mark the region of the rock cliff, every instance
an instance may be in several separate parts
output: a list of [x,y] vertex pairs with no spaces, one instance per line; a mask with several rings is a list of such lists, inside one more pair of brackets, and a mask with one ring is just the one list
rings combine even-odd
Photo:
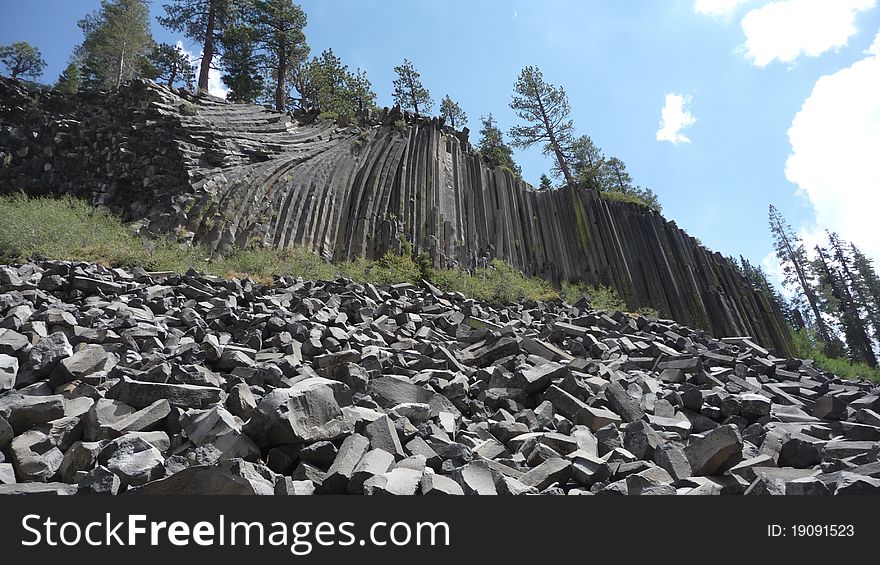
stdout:
[[467,134],[450,130],[438,120],[413,117],[390,109],[366,118],[360,127],[309,116],[294,117],[254,105],[233,104],[137,81],[114,95],[90,94],[71,99],[49,92],[28,92],[15,82],[1,80],[0,93],[0,192],[69,193],[110,208],[152,233],[176,233],[220,253],[233,246],[307,247],[331,261],[360,256],[372,258],[409,241],[415,253],[428,252],[437,266],[473,267],[499,257],[526,272],[558,282],[569,279],[613,286],[632,308],[652,306],[681,323],[705,329],[717,336],[748,335],[783,354],[792,354],[789,334],[778,310],[746,281],[726,258],[709,250],[659,214],[632,204],[608,201],[586,189],[537,190],[505,170],[488,168],[469,144]]

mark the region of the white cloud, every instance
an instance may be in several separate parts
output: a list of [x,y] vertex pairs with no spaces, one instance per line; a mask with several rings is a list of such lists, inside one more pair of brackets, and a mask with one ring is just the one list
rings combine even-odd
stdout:
[[880,32],[873,45],[866,53],[867,57],[847,68],[820,78],[794,120],[788,134],[792,149],[786,164],[786,178],[799,187],[799,193],[807,197],[815,209],[817,228],[805,230],[805,235],[818,234],[826,228],[836,231],[845,239],[855,243],[876,260],[880,260],[880,238],[876,214],[880,207],[880,107]]
[[[208,81],[208,92],[210,95],[225,99],[229,91],[222,81],[220,71],[213,68],[209,70]],[[178,40],[175,44],[188,56],[196,74],[196,80],[198,79],[199,67],[201,60],[201,52],[198,57],[185,48],[182,41]],[[217,66],[221,60],[215,55],[212,63]]]
[[737,8],[751,0],[696,0],[694,6],[694,12],[706,15],[716,18],[727,18],[733,15]]
[[856,33],[855,19],[858,14],[874,7],[878,0],[778,0],[748,12],[741,23],[746,39],[743,49],[755,66],[764,67],[776,60],[785,63],[793,63],[801,54],[816,57],[828,51],[846,46],[849,38]]
[[665,97],[665,105],[661,113],[660,129],[656,133],[656,139],[659,141],[667,141],[673,144],[686,143],[691,143],[690,139],[682,133],[682,130],[693,125],[697,120],[686,107],[692,100],[691,96],[687,96],[671,93]]
[[880,33],[878,33],[874,40],[872,44],[864,53],[867,55],[871,55],[880,56]]

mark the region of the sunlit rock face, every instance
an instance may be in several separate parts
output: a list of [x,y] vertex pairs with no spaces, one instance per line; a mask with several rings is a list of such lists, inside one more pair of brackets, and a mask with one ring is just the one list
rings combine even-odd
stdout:
[[541,192],[505,170],[488,168],[468,143],[467,132],[456,132],[435,119],[419,118],[388,109],[363,118],[361,125],[345,125],[311,116],[292,116],[255,105],[233,103],[137,81],[115,94],[83,94],[74,99],[48,92],[28,92],[20,84],[0,78],[0,191],[74,194],[115,211],[147,232],[188,238],[220,253],[234,246],[305,247],[332,261],[356,257],[376,258],[389,249],[429,253],[436,266],[476,267],[498,257],[527,273],[557,281],[570,280],[613,286],[632,309],[650,306],[681,323],[708,330],[717,336],[746,335],[784,355],[791,352],[790,336],[780,314],[761,293],[755,292],[727,259],[707,249],[663,216],[636,205],[603,200],[594,190],[566,188]]

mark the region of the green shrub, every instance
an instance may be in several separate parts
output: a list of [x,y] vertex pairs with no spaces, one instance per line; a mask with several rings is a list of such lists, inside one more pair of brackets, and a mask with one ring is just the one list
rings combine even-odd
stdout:
[[627,311],[627,305],[619,296],[613,287],[600,285],[593,286],[582,283],[575,283],[567,281],[562,284],[562,295],[565,301],[572,304],[581,298],[586,297],[590,302],[593,309],[608,312]]
[[863,363],[853,362],[844,358],[830,358],[825,353],[825,345],[817,338],[815,330],[808,328],[804,328],[800,330],[792,330],[792,338],[797,358],[812,359],[818,368],[843,378],[854,380],[862,378],[876,382],[880,382],[880,369],[871,367]]
[[621,202],[636,204],[648,208],[652,208],[651,204],[646,200],[635,194],[616,191],[604,191],[600,193],[601,197],[607,200]]
[[543,301],[557,299],[560,295],[548,282],[540,278],[528,277],[509,264],[499,260],[494,260],[489,267],[474,269],[472,273],[459,269],[442,269],[432,270],[429,277],[431,282],[442,289],[451,292],[460,292],[465,295],[482,301],[498,303],[509,303],[525,300]]
[[637,310],[637,314],[643,317],[648,318],[660,318],[660,313],[658,309],[651,307],[643,307]]

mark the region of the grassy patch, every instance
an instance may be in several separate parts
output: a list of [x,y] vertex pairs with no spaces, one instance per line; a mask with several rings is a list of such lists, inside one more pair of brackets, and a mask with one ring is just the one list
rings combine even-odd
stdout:
[[635,194],[616,191],[603,191],[599,194],[603,199],[620,202],[632,203],[649,208],[653,208],[652,204],[648,201]]
[[559,297],[559,293],[547,282],[539,278],[527,277],[510,265],[495,259],[489,267],[476,269],[471,272],[455,269],[431,270],[428,277],[432,283],[447,291],[459,292],[476,299],[491,302],[509,303],[524,300],[551,300]]
[[817,367],[843,378],[854,380],[862,378],[876,382],[880,382],[880,369],[871,367],[863,363],[853,362],[844,358],[832,358],[827,356],[824,351],[824,344],[817,339],[815,331],[806,328],[792,332],[793,342],[798,358],[813,359]]
[[608,312],[627,311],[627,305],[612,287],[608,286],[580,284],[567,281],[562,284],[562,290],[561,294],[564,300],[569,303],[574,303],[582,297],[588,298],[593,309]]
[[479,300],[508,303],[520,300],[546,300],[557,298],[558,294],[545,280],[527,277],[505,262],[496,261],[489,267],[472,271],[433,269],[426,258],[412,259],[411,247],[405,246],[403,256],[389,252],[377,260],[359,259],[329,264],[313,252],[300,248],[283,250],[265,249],[249,249],[237,250],[223,257],[210,258],[207,250],[200,246],[184,245],[170,239],[149,240],[138,237],[114,215],[97,209],[83,201],[71,198],[29,198],[22,195],[0,197],[0,263],[25,261],[32,257],[94,262],[111,267],[142,267],[150,271],[167,271],[184,272],[192,268],[213,275],[228,277],[250,277],[260,283],[271,283],[274,275],[296,276],[312,280],[330,280],[343,277],[359,282],[381,284],[416,283],[425,278],[445,291],[458,292]]

